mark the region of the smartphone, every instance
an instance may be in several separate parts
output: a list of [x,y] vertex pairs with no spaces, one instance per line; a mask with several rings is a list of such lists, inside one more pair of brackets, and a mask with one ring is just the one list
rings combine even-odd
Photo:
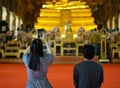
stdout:
[[38,37],[39,39],[41,35],[42,36],[45,31],[45,29],[43,27],[42,29],[38,29]]

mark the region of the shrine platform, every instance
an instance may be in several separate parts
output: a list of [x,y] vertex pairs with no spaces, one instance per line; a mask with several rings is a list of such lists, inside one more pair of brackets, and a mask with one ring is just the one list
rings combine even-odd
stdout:
[[[76,64],[80,62],[84,61],[84,60],[83,56],[55,56],[55,58],[53,64]],[[0,63],[23,63],[22,59],[20,58],[0,58]],[[99,57],[95,56],[94,61],[98,62],[98,58]]]

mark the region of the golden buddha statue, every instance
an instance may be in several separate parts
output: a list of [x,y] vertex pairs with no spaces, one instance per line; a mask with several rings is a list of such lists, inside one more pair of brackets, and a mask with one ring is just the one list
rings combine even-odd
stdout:
[[65,25],[64,31],[65,37],[63,38],[63,42],[74,42],[73,38],[73,34],[71,26],[71,22],[69,21],[67,21]]

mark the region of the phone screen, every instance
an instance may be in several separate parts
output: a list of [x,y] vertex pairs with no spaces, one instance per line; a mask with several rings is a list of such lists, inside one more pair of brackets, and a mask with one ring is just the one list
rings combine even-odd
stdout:
[[46,30],[42,29],[38,29],[38,37],[42,36],[44,31]]

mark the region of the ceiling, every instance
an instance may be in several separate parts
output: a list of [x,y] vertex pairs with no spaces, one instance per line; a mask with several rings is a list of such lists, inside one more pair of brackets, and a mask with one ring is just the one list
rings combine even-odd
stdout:
[[[56,1],[63,1],[61,0],[3,0],[3,4],[6,5],[7,5],[9,1],[10,5],[10,9],[14,11],[12,12],[14,12],[20,17],[21,17],[26,25],[29,24],[32,28],[34,25],[34,24],[37,20],[37,18],[39,15],[40,10],[42,6],[46,1],[51,1],[49,2]],[[112,16],[115,16],[119,14],[120,12],[120,0],[80,0],[82,1],[88,2],[87,3],[90,7],[92,10],[93,17],[95,18],[95,23],[97,24],[102,23],[106,23],[107,20],[112,18]],[[74,0],[68,0],[71,1],[76,1]],[[78,1],[79,1],[79,0],[75,0]]]

